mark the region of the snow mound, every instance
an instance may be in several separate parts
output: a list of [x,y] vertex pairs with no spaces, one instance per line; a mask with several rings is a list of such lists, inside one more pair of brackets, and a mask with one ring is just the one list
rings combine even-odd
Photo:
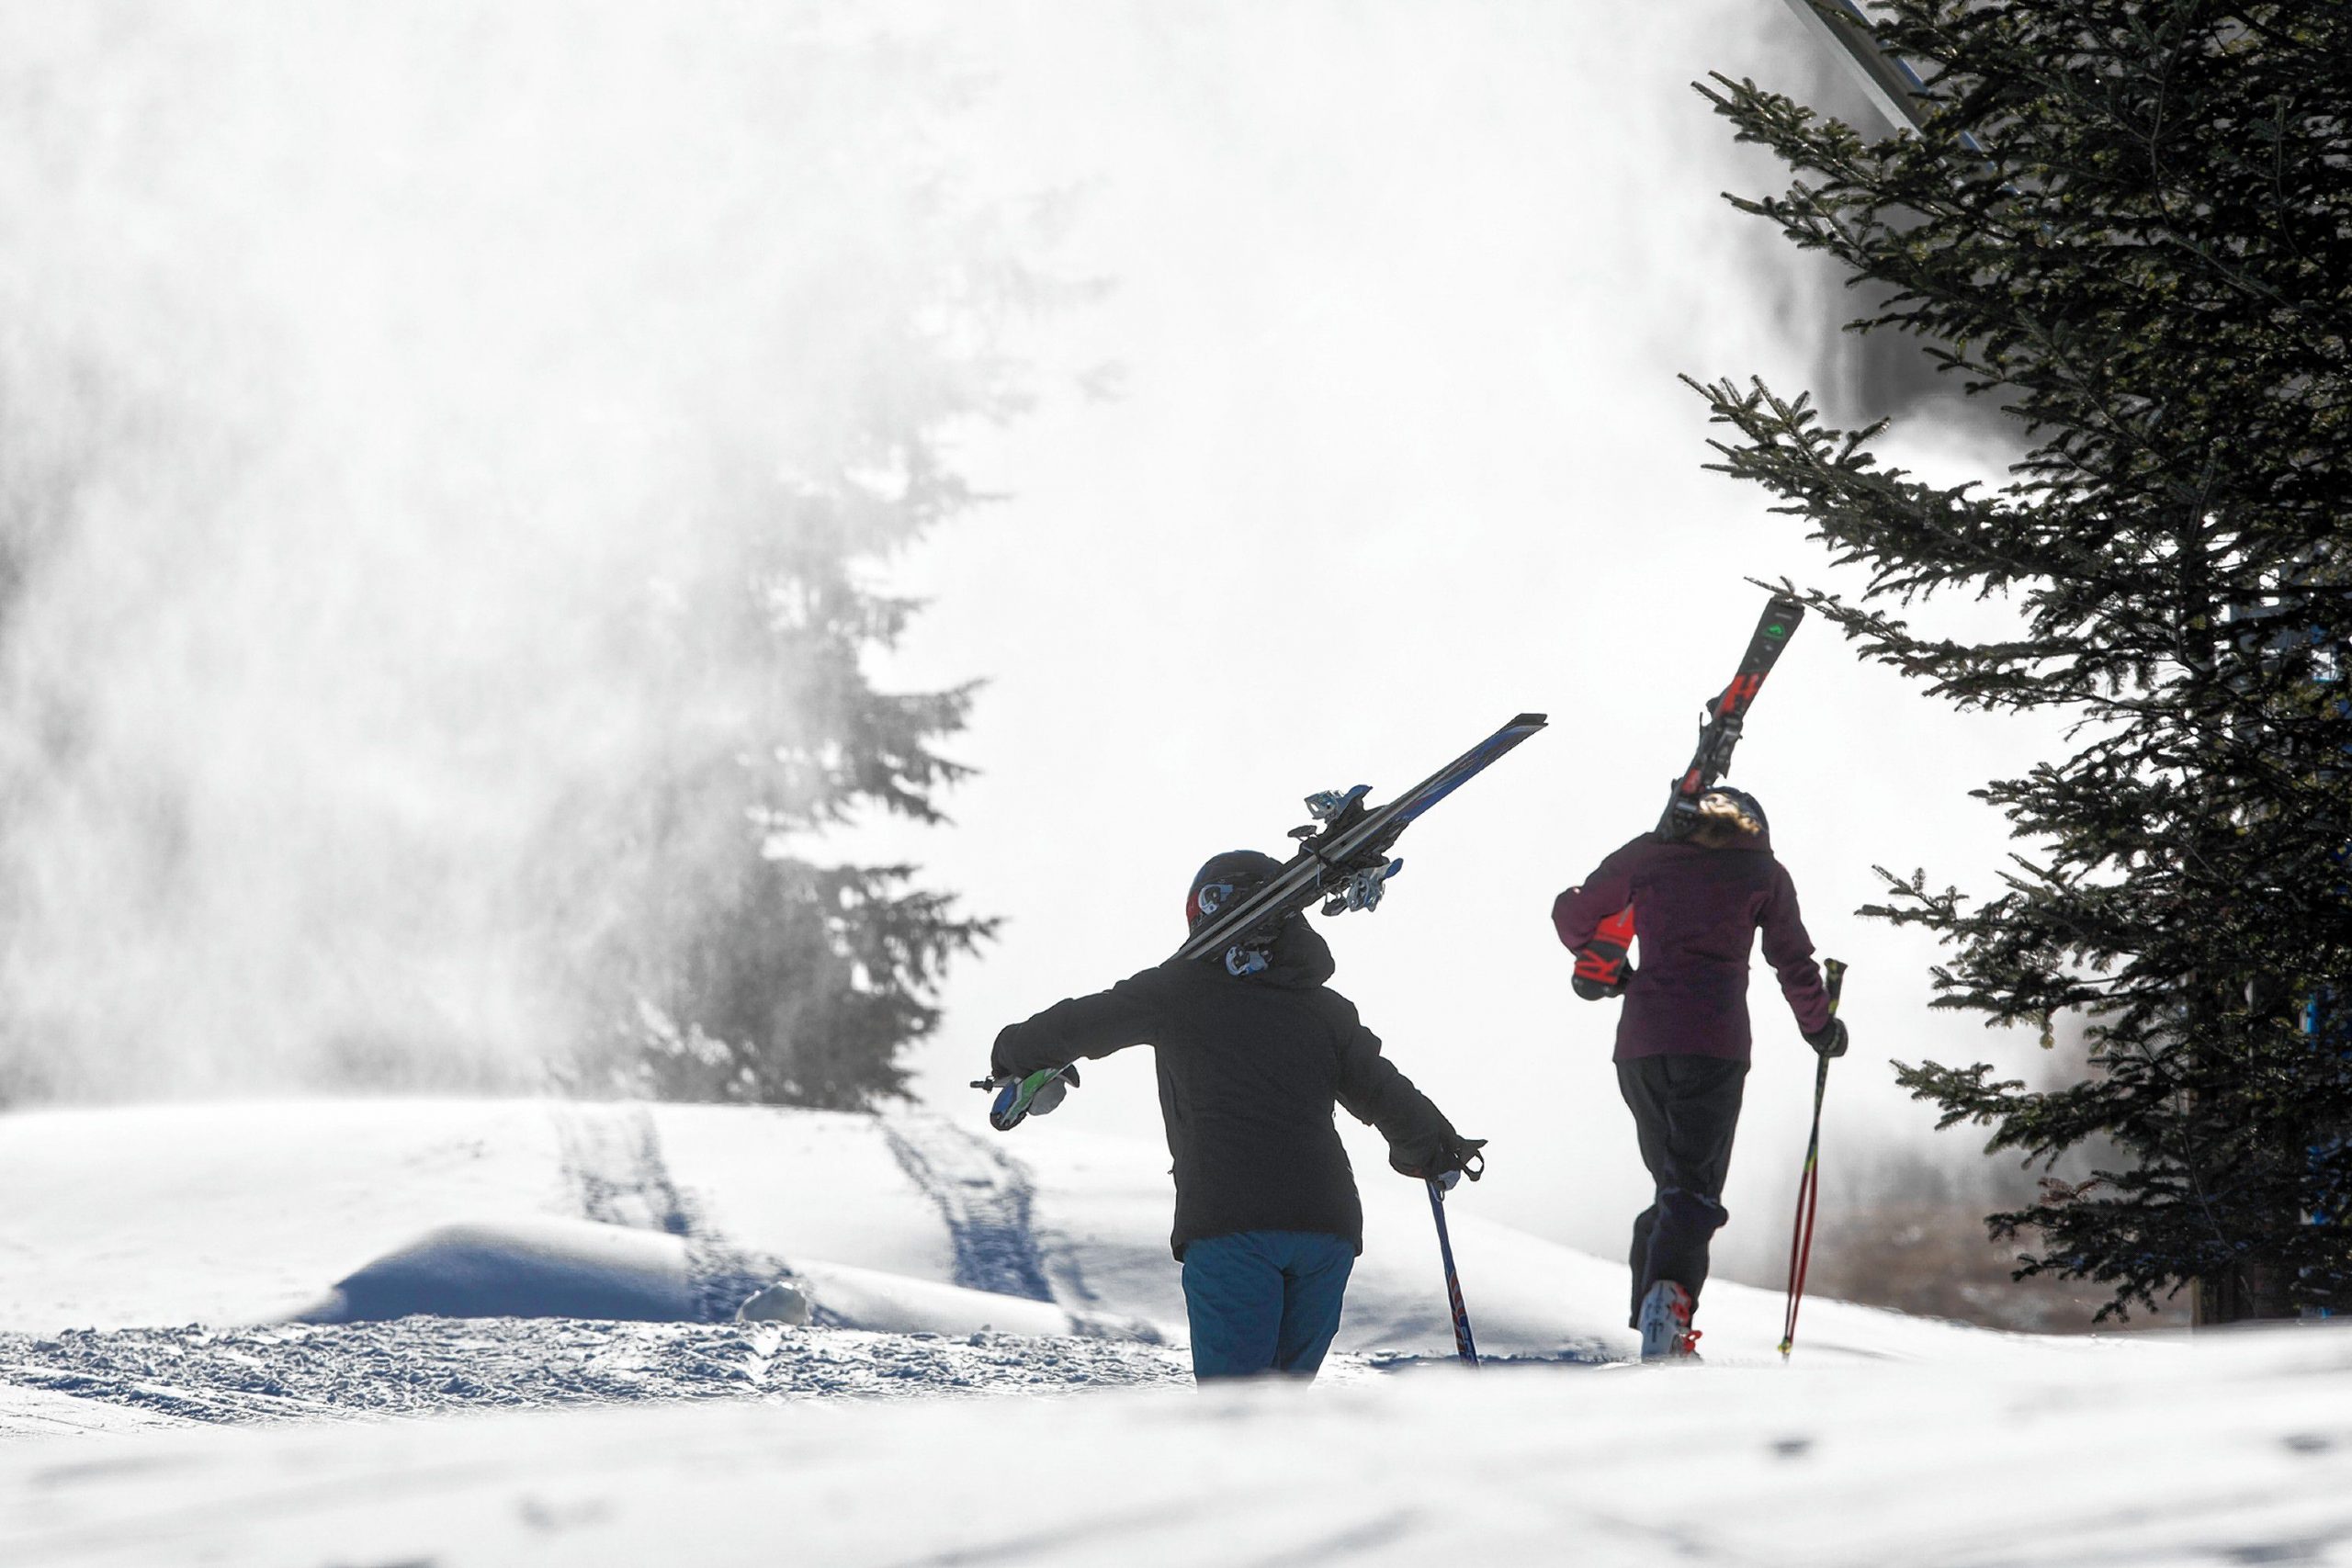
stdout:
[[295,1315],[298,1321],[314,1324],[377,1322],[420,1314],[450,1317],[553,1317],[645,1321],[691,1321],[700,1315],[684,1239],[663,1232],[550,1217],[528,1220],[446,1225],[339,1280],[324,1300]]
[[[667,1232],[550,1217],[534,1220],[472,1223],[445,1225],[345,1276],[319,1302],[292,1317],[310,1325],[377,1323],[420,1315],[453,1318],[563,1318],[636,1322],[693,1322],[730,1318],[744,1301],[776,1280],[760,1280],[718,1301],[697,1279],[687,1242]],[[994,1333],[1049,1337],[1078,1337],[1161,1345],[1166,1337],[1149,1322],[848,1265],[815,1260],[797,1263],[784,1275],[820,1326],[892,1333],[956,1336]]]

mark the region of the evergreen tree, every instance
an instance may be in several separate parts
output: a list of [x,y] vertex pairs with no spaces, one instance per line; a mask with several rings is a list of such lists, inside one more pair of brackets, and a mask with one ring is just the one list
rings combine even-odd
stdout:
[[[1988,900],[1890,875],[1888,902],[1865,912],[1934,931],[1953,955],[1934,972],[1938,1004],[2043,1029],[2062,1011],[2086,1017],[2094,1067],[2086,1080],[2042,1093],[1977,1066],[1897,1065],[1903,1085],[2031,1160],[2109,1140],[2119,1155],[2085,1183],[2044,1182],[2040,1201],[1990,1217],[1996,1234],[2030,1236],[2019,1276],[2051,1271],[2110,1286],[2113,1312],[2196,1281],[2203,1321],[2352,1307],[2352,1051],[2340,989],[2352,973],[2352,784],[2342,660],[2352,622],[2352,6],[2174,0],[1887,0],[1875,30],[1928,82],[1927,133],[1875,139],[1746,80],[1701,87],[1745,140],[1769,146],[1797,176],[1783,196],[1734,202],[1887,292],[1890,302],[1849,330],[1909,333],[1973,394],[1997,400],[2018,423],[2026,450],[2006,482],[1935,487],[1872,458],[1883,427],[1828,429],[1806,398],[1726,381],[1701,389],[1733,434],[1718,444],[1723,470],[1766,486],[1835,556],[1871,573],[1857,602],[1810,595],[1862,650],[1964,708],[2060,711],[2076,720],[2067,753],[1975,793],[2006,814],[2024,846]],[[2013,635],[1974,642],[1915,630],[1896,612],[1952,592],[2003,598],[2018,612]]]
[[840,829],[884,814],[936,821],[970,688],[899,692],[877,664],[916,610],[880,576],[891,554],[979,501],[956,472],[954,439],[1016,410],[1023,376],[1001,350],[1007,321],[1065,292],[1037,275],[1057,204],[983,195],[965,170],[976,78],[896,18],[829,0],[707,8],[579,0],[554,30],[533,6],[105,6],[0,17],[0,1096],[128,1095],[285,1087],[517,1090],[558,1070],[574,1088],[861,1106],[899,1086],[898,1052],[933,1025],[940,969],[989,930],[886,851],[846,850]]
[[[755,558],[703,587],[723,613],[685,621],[695,640],[744,638],[754,649],[704,648],[698,666],[729,671],[765,662],[774,681],[751,705],[681,740],[676,770],[655,780],[624,827],[621,860],[639,863],[641,875],[623,886],[623,917],[596,953],[605,1005],[618,1030],[601,1063],[614,1086],[649,1096],[862,1109],[900,1089],[899,1052],[936,1026],[933,986],[951,958],[973,950],[995,922],[959,915],[954,896],[913,886],[914,866],[831,863],[810,852],[823,832],[874,807],[932,825],[944,820],[936,796],[967,773],[937,749],[964,724],[972,688],[910,694],[878,691],[862,665],[866,650],[893,644],[917,605],[861,582],[857,569],[972,502],[960,482],[941,475],[877,491],[870,477],[844,477],[775,498],[773,513],[750,534]],[[906,427],[900,457],[920,468],[931,464],[936,430]]]
[[[645,667],[668,686],[673,728],[665,765],[603,811],[587,836],[599,849],[554,903],[592,912],[572,935],[581,989],[594,999],[605,1026],[565,1076],[587,1090],[863,1110],[902,1089],[901,1052],[937,1025],[936,984],[947,964],[988,938],[995,921],[961,913],[955,896],[919,886],[912,864],[842,862],[822,853],[825,833],[877,813],[938,825],[943,793],[968,773],[941,749],[965,724],[975,684],[912,694],[878,687],[866,660],[896,645],[921,604],[876,585],[877,568],[932,529],[986,501],[956,471],[949,448],[959,432],[1012,416],[1025,401],[1023,369],[998,347],[1008,318],[1064,304],[1088,291],[1033,266],[1025,253],[1051,243],[1058,205],[974,198],[942,153],[969,88],[937,60],[884,51],[854,61],[862,113],[826,104],[791,127],[822,147],[798,172],[811,209],[856,212],[860,226],[777,272],[785,321],[820,320],[830,358],[741,448],[720,452],[704,510],[686,520],[705,542],[669,589],[667,610],[641,629]],[[786,367],[796,344],[769,345]]]

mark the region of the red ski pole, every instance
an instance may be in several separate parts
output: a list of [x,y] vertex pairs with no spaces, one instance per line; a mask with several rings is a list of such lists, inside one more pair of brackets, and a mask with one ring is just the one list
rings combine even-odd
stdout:
[[[1809,1139],[1797,1197],[1795,1224],[1792,1238],[1783,1336],[1778,1350],[1785,1360],[1792,1352],[1812,1246],[1818,1193],[1817,1161],[1821,1119],[1829,1059],[1826,1054],[1818,1057]],[[1823,964],[1830,1014],[1835,1019],[1848,964],[1831,958]]]

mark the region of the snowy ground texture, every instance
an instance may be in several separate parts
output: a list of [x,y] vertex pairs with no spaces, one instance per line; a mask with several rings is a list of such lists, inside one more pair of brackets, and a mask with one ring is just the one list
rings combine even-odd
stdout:
[[1188,1359],[1179,1352],[1079,1338],[1046,1340],[1000,1334],[882,1334],[767,1324],[723,1325],[616,1323],[561,1319],[411,1319],[356,1325],[71,1331],[51,1338],[0,1336],[0,1377],[17,1386],[196,1421],[260,1422],[661,1400],[833,1395],[902,1396],[1190,1382]]
[[[1711,1288],[1704,1368],[1629,1367],[1621,1269],[1481,1220],[1474,1189],[1453,1201],[1456,1247],[1488,1368],[1455,1367],[1424,1201],[1366,1160],[1367,1242],[1336,1358],[1316,1386],[1194,1392],[1186,1383],[1163,1152],[1038,1122],[1006,1140],[937,1122],[712,1108],[391,1101],[166,1108],[0,1116],[0,1563],[411,1568],[545,1563],[1252,1563],[2143,1564],[2352,1563],[2352,1333],[2319,1326],[2188,1339],[2007,1337],[1827,1302],[1808,1303],[1795,1362],[1779,1363],[1777,1293]],[[562,1304],[600,1292],[662,1322],[505,1315],[343,1321],[369,1303]],[[778,1277],[807,1297],[811,1325],[721,1321],[726,1303]]]
[[1787,1369],[1424,1371],[1307,1390],[1129,1391],[1056,1399],[731,1403],[21,1443],[0,1450],[0,1561],[29,1564],[235,1563],[250,1568],[496,1568],[534,1563],[1281,1564],[1357,1562],[1797,1565],[2352,1563],[2352,1335],[2291,1331],[2191,1351],[2156,1346],[2025,1360]]

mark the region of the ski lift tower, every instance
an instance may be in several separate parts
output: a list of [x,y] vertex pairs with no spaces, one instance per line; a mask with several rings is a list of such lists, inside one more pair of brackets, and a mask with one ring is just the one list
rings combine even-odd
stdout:
[[[1869,16],[1856,0],[1784,0],[1787,6],[1830,51],[1847,64],[1870,100],[1894,130],[1924,134],[1926,83],[1905,60],[1882,48],[1869,29]],[[1982,155],[1985,150],[1971,132],[1962,131],[1960,140],[1970,152]]]
[[1815,37],[1848,65],[1874,106],[1894,130],[1924,130],[1924,118],[1916,100],[1925,90],[1925,83],[1902,59],[1880,49],[1867,28],[1867,17],[1852,0],[1831,0],[1820,9],[1806,0],[1784,0]]

